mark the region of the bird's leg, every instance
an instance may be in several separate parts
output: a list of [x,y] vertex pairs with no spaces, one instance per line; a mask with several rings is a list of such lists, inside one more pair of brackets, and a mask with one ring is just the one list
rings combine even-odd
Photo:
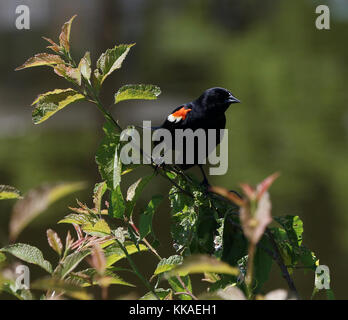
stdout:
[[198,165],[201,171],[203,176],[203,180],[201,184],[206,187],[209,187],[210,185],[206,175],[203,168],[201,164]]

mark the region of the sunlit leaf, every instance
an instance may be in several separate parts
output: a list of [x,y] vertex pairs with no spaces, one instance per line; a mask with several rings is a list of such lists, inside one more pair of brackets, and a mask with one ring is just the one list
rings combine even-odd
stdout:
[[51,248],[58,253],[59,257],[62,254],[63,246],[60,238],[56,232],[51,229],[48,229],[46,233],[47,233],[47,236],[48,242]]
[[160,300],[164,300],[172,295],[172,290],[170,289],[157,288],[156,290],[155,288],[155,292],[157,296],[157,297],[156,297],[153,292],[149,292],[147,293],[138,300],[157,300],[157,298],[158,297]]
[[300,216],[296,216],[286,215],[288,216],[275,217],[274,220],[278,222],[285,230],[287,234],[291,244],[297,246],[301,246],[302,242],[303,224],[302,220],[298,217]]
[[52,54],[44,53],[40,53],[38,54],[37,54],[33,57],[29,58],[22,66],[16,68],[15,71],[21,70],[27,68],[39,66],[49,66],[59,64],[64,64],[64,61],[60,56]]
[[53,275],[58,277],[59,278],[63,279],[79,265],[84,258],[88,256],[91,252],[90,250],[85,250],[83,251],[77,251],[69,255],[64,259],[63,263],[60,263],[56,269],[54,270]]
[[49,185],[43,185],[35,189],[30,190],[23,198],[16,203],[13,209],[10,221],[10,239],[14,240],[25,227],[36,217],[47,209],[52,203],[69,194],[80,190],[85,187],[85,183],[78,182],[74,183],[61,183]]
[[18,199],[22,196],[21,195],[20,191],[15,188],[11,186],[5,185],[0,185],[0,200],[9,199]]
[[[117,244],[113,244],[105,249],[105,255],[107,263],[107,267],[111,266],[112,265],[118,261],[126,257],[125,253],[123,251]],[[136,245],[135,245],[130,242],[126,242],[124,245],[129,255],[136,253],[140,251],[145,251],[149,249],[144,245],[139,243],[139,251]]]
[[[186,292],[187,290],[190,292],[192,292],[192,287],[191,280],[189,276],[184,276],[180,277],[181,282],[177,277],[168,278],[168,282],[175,292]],[[186,294],[182,294],[178,296],[181,300],[192,300],[192,296]]]
[[238,287],[231,285],[230,285],[225,288],[212,292],[203,294],[197,298],[201,300],[247,300],[244,294]]
[[[81,271],[70,276],[73,281],[77,281],[82,287],[88,287],[92,285],[98,285],[98,281],[92,279],[97,275],[97,271],[94,269],[90,268]],[[122,285],[126,286],[135,287],[134,285],[126,281],[125,281],[111,270],[107,270],[105,271],[105,275],[107,278],[107,284],[110,285]]]
[[91,300],[92,296],[88,294],[85,290],[78,285],[68,281],[52,277],[48,278],[44,278],[34,281],[31,285],[31,289],[46,291],[55,292],[55,295],[62,293],[73,298],[81,300]]
[[[9,281],[8,279],[4,279],[4,282],[0,288],[0,294],[2,290],[3,291],[15,297],[16,299],[21,300],[33,300],[33,296],[30,290],[24,288],[20,289],[18,288],[17,284],[13,281]],[[0,277],[0,285],[1,283],[1,275]]]
[[74,90],[69,88],[70,89],[57,89],[53,91],[42,94],[31,104],[36,106],[33,110],[32,116],[34,124],[38,124],[43,122],[49,118],[58,111],[70,104],[85,99],[84,95],[81,94]]
[[157,275],[161,273],[166,272],[171,270],[177,266],[183,263],[183,257],[179,255],[174,255],[167,258],[163,258],[158,264],[156,269],[154,273],[154,275]]
[[58,75],[62,77],[63,77],[71,82],[80,86],[81,84],[81,72],[79,68],[74,68],[70,66],[67,66],[63,64],[58,64],[58,65],[54,67],[54,72]]
[[91,223],[95,221],[89,216],[85,214],[74,214],[74,213],[66,216],[58,222],[59,224],[62,223],[74,224],[81,225]]
[[122,63],[126,57],[131,47],[135,45],[136,44],[122,44],[117,46],[116,45],[113,49],[109,49],[104,53],[100,56],[97,62],[97,68],[100,70],[101,74],[100,80],[100,84],[102,84],[107,77],[108,76],[114,71],[122,67]]
[[95,223],[94,224],[89,222],[89,223],[82,225],[82,229],[84,232],[93,236],[102,237],[109,235],[110,235],[111,231],[109,226],[105,220],[104,219],[100,219]]
[[212,256],[204,255],[193,255],[185,259],[183,263],[170,271],[167,276],[168,277],[175,275],[186,276],[184,275],[190,274],[210,272],[221,274],[228,274],[236,276],[239,274],[238,268],[232,267],[226,263],[216,259]]
[[27,244],[17,243],[16,243],[0,249],[1,252],[3,252],[11,254],[19,259],[20,259],[28,263],[34,264],[39,266],[45,270],[50,273],[52,272],[52,267],[50,263],[44,259],[42,252],[37,248]]
[[81,74],[86,80],[90,80],[91,74],[91,62],[90,53],[88,52],[86,52],[84,56],[81,60],[79,64],[78,69],[79,69]]
[[42,37],[42,38],[47,41],[52,45],[47,47],[48,48],[52,50],[57,53],[59,53],[61,51],[61,47],[52,40],[51,39],[46,37]]
[[0,263],[4,262],[6,260],[6,256],[2,253],[0,251]]
[[161,91],[159,87],[154,85],[136,84],[132,85],[126,85],[120,88],[115,95],[115,103],[126,100],[138,99],[151,100],[157,99],[157,98],[161,93]]
[[101,206],[102,198],[107,189],[107,186],[105,181],[96,184],[94,188],[93,195],[93,202],[95,206],[95,210],[98,212],[102,211],[101,210]]
[[68,53],[70,49],[70,38],[71,26],[73,21],[76,17],[76,15],[75,15],[68,21],[63,24],[62,29],[60,36],[59,37],[60,42],[60,46],[64,48]]

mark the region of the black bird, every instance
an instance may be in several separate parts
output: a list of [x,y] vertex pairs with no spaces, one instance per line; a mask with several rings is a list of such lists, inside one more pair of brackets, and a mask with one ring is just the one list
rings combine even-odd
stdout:
[[[167,118],[161,126],[156,128],[164,128],[169,130],[172,135],[172,148],[174,151],[175,145],[175,129],[191,129],[194,131],[198,129],[203,129],[208,137],[208,129],[217,129],[216,142],[213,148],[208,148],[208,141],[206,141],[206,152],[203,158],[206,158],[216,147],[221,141],[222,137],[220,137],[220,129],[225,129],[226,121],[225,113],[231,104],[241,102],[233,96],[231,92],[223,88],[215,87],[207,90],[197,99],[189,103],[184,104],[176,108]],[[183,164],[177,164],[181,169],[185,170],[197,165],[200,167],[204,178],[203,184],[209,184],[201,164],[199,164],[198,149],[198,143],[195,139],[194,150],[194,159],[193,163],[186,163],[186,143],[184,138],[183,151],[182,149],[183,160]],[[159,144],[163,139],[153,144],[155,145]]]

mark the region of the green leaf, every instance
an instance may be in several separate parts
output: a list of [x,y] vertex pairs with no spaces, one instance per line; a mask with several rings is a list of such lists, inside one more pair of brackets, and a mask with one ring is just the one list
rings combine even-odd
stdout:
[[39,266],[49,273],[52,273],[52,267],[50,263],[44,259],[42,252],[37,248],[29,245],[28,244],[16,243],[0,249],[1,252],[9,253],[18,258],[28,263],[34,264]]
[[68,21],[63,24],[62,29],[60,36],[59,35],[60,45],[62,47],[68,52],[70,51],[70,40],[71,26],[73,21],[76,17],[76,15],[75,15]]
[[167,258],[163,258],[158,264],[156,269],[154,273],[155,276],[164,272],[167,272],[173,269],[177,266],[183,263],[183,257],[179,255],[174,255]]
[[[23,289],[18,288],[18,285],[13,281],[7,279],[3,279],[3,282],[2,287],[0,286],[0,294],[2,290],[3,291],[9,294],[14,296],[16,299],[21,300],[33,300],[33,297],[29,289]],[[1,275],[0,277],[0,284],[1,286]]]
[[82,251],[78,251],[73,253],[69,255],[64,259],[63,263],[60,263],[56,269],[54,271],[53,275],[59,277],[57,278],[63,279],[77,267],[85,257],[86,257],[92,252],[89,250],[86,250]]
[[110,190],[114,190],[114,165],[116,148],[120,141],[120,135],[115,131],[115,127],[110,121],[106,121],[105,125],[103,126],[103,130],[105,135],[97,151],[96,158],[96,162],[98,166],[102,179],[106,181],[107,185]]
[[[107,263],[106,261],[107,267],[108,267],[112,265],[118,261],[126,257],[125,253],[123,251],[118,245],[119,244],[112,244],[112,245],[106,248],[104,252],[106,259]],[[139,243],[139,251],[138,248],[131,242],[126,242],[124,245],[129,255],[136,253],[140,251],[145,251],[149,249],[144,245]]]
[[[96,285],[99,283],[96,281],[92,279],[99,274],[97,272],[96,270],[92,268],[88,268],[77,273],[71,275],[70,277],[72,281],[76,281],[78,283],[83,287],[88,287],[92,285]],[[105,276],[110,279],[108,279],[108,284],[111,285],[122,285],[126,286],[135,287],[134,285],[129,283],[125,281],[111,270],[105,270]],[[87,281],[86,277],[90,278]]]
[[308,267],[314,270],[315,270],[318,264],[319,260],[314,253],[309,249],[303,246],[302,245],[299,251],[300,252],[300,256],[299,258],[305,267]]
[[114,71],[120,68],[121,68],[122,64],[128,53],[131,47],[135,45],[136,44],[122,44],[118,46],[116,46],[112,49],[109,49],[104,53],[100,56],[97,62],[97,68],[100,70],[101,74],[100,80],[100,84],[102,84],[107,77]]
[[105,193],[107,189],[107,186],[105,181],[96,184],[93,191],[93,202],[95,206],[95,210],[99,213],[100,213],[101,209],[102,198]]
[[287,234],[291,244],[298,247],[301,246],[302,242],[303,224],[301,220],[298,216],[294,216],[288,215],[287,216],[281,217],[274,217],[274,221],[275,219],[285,230]]
[[[259,293],[263,285],[268,279],[271,271],[273,261],[272,257],[262,248],[266,248],[272,251],[273,249],[267,237],[263,237],[260,241],[260,246],[257,247],[256,252],[254,259],[254,279],[255,283],[253,286],[253,294]],[[245,277],[248,264],[248,256],[246,255],[238,261],[238,265],[241,272]]]
[[[303,224],[298,216],[292,216],[288,215],[283,217],[276,217],[274,218],[278,223],[284,227],[284,229],[280,228],[273,228],[271,229],[274,236],[277,241],[280,251],[284,260],[287,265],[291,265],[295,266],[300,260],[305,267],[309,267],[315,270],[318,259],[312,251],[307,248],[302,244]],[[292,273],[292,268],[289,266],[289,272]]]
[[69,281],[64,280],[51,277],[49,278],[43,278],[35,281],[31,284],[31,288],[37,290],[48,291],[53,292],[51,291],[55,291],[56,295],[58,293],[62,293],[73,298],[81,300],[91,300],[92,298],[87,292],[78,285]]
[[120,185],[118,185],[111,193],[111,205],[109,211],[109,212],[112,217],[121,219],[124,217],[125,209],[125,203],[121,189]]
[[91,76],[91,62],[90,53],[88,52],[86,52],[84,56],[81,60],[79,64],[78,69],[79,69],[81,74],[85,79],[89,81]]
[[34,124],[38,124],[43,122],[49,118],[58,111],[70,104],[74,102],[80,101],[85,99],[84,95],[81,94],[74,90],[70,88],[68,89],[58,89],[42,94],[34,101],[32,105],[35,105],[35,108],[33,109],[32,116]]
[[273,262],[272,258],[266,251],[262,249],[263,247],[267,248],[272,251],[274,249],[273,248],[269,242],[268,238],[263,237],[259,243],[263,246],[261,247],[257,247],[256,252],[254,259],[254,266],[255,274],[254,278],[256,283],[256,289],[255,287],[254,292],[258,292],[262,289],[263,285],[269,278]]
[[212,209],[205,204],[201,204],[203,205],[198,206],[198,215],[197,220],[195,224],[195,231],[190,248],[191,253],[206,253],[213,254],[215,250],[215,246],[214,241],[218,226],[216,219],[212,213]]
[[[176,277],[169,278],[168,281],[168,282],[175,292],[184,292],[186,291],[186,287],[191,293],[192,291],[192,286],[191,281],[189,276],[182,276],[181,279],[185,286],[185,288],[181,283]],[[184,294],[178,296],[182,300],[192,300],[192,297],[188,295]]]
[[117,145],[115,150],[114,159],[113,178],[113,189],[116,189],[120,184],[121,183],[122,167],[121,159],[119,155],[119,149],[120,145]]
[[0,264],[6,260],[6,256],[2,253],[0,251]]
[[335,300],[335,296],[333,290],[331,289],[327,289],[326,292],[328,301],[329,300]]
[[139,225],[140,237],[142,239],[148,235],[148,234],[153,233],[152,222],[154,214],[159,205],[162,201],[163,197],[159,195],[160,196],[153,196],[147,207],[143,213],[141,214],[140,219]]
[[62,223],[73,224],[81,225],[86,224],[93,222],[95,222],[93,218],[88,215],[84,214],[77,214],[73,213],[66,216],[58,222],[58,224]]
[[99,219],[95,224],[91,223],[89,223],[82,225],[82,230],[86,233],[93,236],[102,237],[106,236],[111,234],[111,230],[109,226],[105,220],[103,219]]
[[239,274],[238,268],[232,267],[226,263],[219,260],[211,256],[205,255],[193,255],[185,259],[183,263],[170,271],[167,277],[170,277],[174,275],[186,276],[188,274],[192,274],[210,272],[221,274],[228,274],[236,276]]
[[197,215],[195,211],[194,203],[193,199],[179,191],[176,187],[172,187],[170,191],[169,196],[170,204],[172,208],[172,219],[171,232],[172,238],[174,242],[173,246],[177,252],[178,251],[188,248],[191,242],[192,238],[192,234],[194,230],[197,219]]
[[160,88],[154,85],[136,84],[132,85],[126,85],[120,88],[115,95],[115,103],[126,100],[138,99],[151,100],[157,99],[157,98],[161,93],[161,92]]
[[237,265],[238,260],[247,255],[247,251],[248,245],[246,238],[244,236],[242,231],[234,225],[233,226],[232,222],[239,224],[239,220],[231,215],[226,215],[224,223],[223,237],[222,260],[232,265]]
[[20,191],[15,188],[11,186],[5,185],[0,185],[0,200],[9,199],[17,199],[21,198],[21,194]]
[[142,297],[138,300],[157,300],[157,298],[158,297],[161,299],[159,300],[164,300],[168,297],[171,297],[172,291],[171,289],[156,288],[155,291],[157,296],[156,298],[156,296],[151,292],[146,293],[143,297]]
[[129,218],[132,215],[135,205],[139,197],[146,186],[151,180],[154,176],[153,174],[152,174],[139,179],[128,188],[126,201],[127,199],[126,208],[126,214]]
[[243,292],[237,286],[233,285],[227,285],[227,287],[224,287],[219,289],[215,291],[211,291],[207,293],[204,293],[197,298],[200,300],[247,300]]
[[49,185],[43,185],[35,189],[30,190],[21,200],[17,201],[13,209],[10,221],[10,239],[13,241],[28,224],[35,218],[42,213],[53,203],[67,195],[85,188],[85,183],[79,182],[67,182],[65,183],[60,183]]
[[39,66],[50,66],[58,64],[64,64],[64,60],[58,55],[44,53],[41,53],[37,54],[33,57],[29,58],[22,66],[16,68],[15,71],[21,70],[27,68]]
[[48,229],[46,233],[47,233],[47,236],[48,242],[51,248],[60,256],[61,256],[63,248],[63,246],[60,238],[56,232],[51,229]]

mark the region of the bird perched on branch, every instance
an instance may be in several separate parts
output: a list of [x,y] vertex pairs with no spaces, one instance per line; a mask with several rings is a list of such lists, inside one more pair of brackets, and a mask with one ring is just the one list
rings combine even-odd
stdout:
[[[191,102],[182,105],[178,107],[169,115],[161,126],[153,129],[163,128],[170,131],[172,135],[172,148],[174,151],[175,145],[175,130],[180,129],[192,129],[194,132],[198,129],[203,129],[206,135],[206,147],[204,155],[198,153],[198,145],[197,138],[194,142],[194,145],[189,145],[189,149],[186,149],[188,139],[184,140],[182,152],[182,164],[177,164],[181,169],[185,170],[197,165],[200,167],[204,178],[203,183],[205,184],[209,184],[206,176],[202,167],[202,159],[207,157],[216,147],[221,142],[220,129],[225,129],[226,121],[225,113],[231,104],[241,102],[237,98],[233,96],[231,92],[223,88],[215,87],[207,90],[198,98]],[[216,129],[216,140],[213,144],[213,146],[208,146],[208,129]],[[194,151],[194,160],[187,162],[186,155],[186,151],[191,149]],[[155,143],[157,146],[163,139]]]

